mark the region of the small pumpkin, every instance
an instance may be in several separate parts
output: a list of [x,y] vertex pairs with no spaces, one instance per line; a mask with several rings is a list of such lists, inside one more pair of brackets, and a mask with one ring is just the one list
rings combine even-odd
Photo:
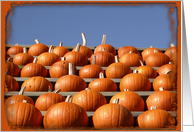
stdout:
[[[159,53],[162,53],[162,51],[157,48],[155,48],[152,46],[150,46],[150,48],[145,49],[141,54],[144,60],[145,58],[146,60],[147,56],[148,56],[156,51]],[[154,52],[154,50],[155,50],[155,51]]]
[[14,56],[13,59],[13,63],[15,63],[17,65],[25,65],[29,63],[32,63],[34,59],[35,58],[27,53],[27,50],[24,46],[23,51],[23,53],[19,53]]
[[105,91],[117,91],[117,87],[116,83],[112,80],[108,78],[104,78],[104,74],[101,72],[99,75],[99,79],[96,79],[92,81],[88,84],[88,87],[95,90],[100,92]]
[[30,63],[24,66],[21,71],[21,77],[31,77],[38,76],[47,77],[48,72],[47,69],[42,65],[35,62],[37,62],[37,58],[34,58],[34,59],[33,63]]
[[168,57],[172,59],[173,55],[177,53],[178,50],[176,45],[175,47],[173,43],[171,45],[170,43],[170,48],[169,48],[163,53],[166,54],[168,56],[170,56]]
[[166,74],[167,72],[172,71],[171,74],[175,74],[176,76],[177,72],[177,66],[171,62],[168,63],[170,64],[166,64],[158,68],[157,73],[160,75]]
[[112,45],[108,44],[106,44],[106,35],[103,35],[103,36],[102,40],[101,45],[97,46],[94,51],[94,53],[96,53],[100,51],[103,51],[103,49],[106,49],[106,51],[112,53],[114,57],[116,55],[116,51],[114,47]]
[[82,78],[98,78],[100,72],[104,73],[104,70],[98,65],[96,65],[95,61],[96,63],[96,56],[94,55],[92,55],[93,60],[92,58],[92,64],[88,65],[87,65],[83,67],[79,70],[79,76]]
[[7,89],[7,91],[18,91],[19,89],[19,84],[18,83],[12,76],[8,75],[7,74],[7,70],[5,73],[5,89]]
[[11,47],[7,50],[7,54],[12,55],[16,55],[16,54],[24,52],[23,51],[23,47],[19,46],[17,42],[15,45],[16,46]]
[[60,57],[62,57],[68,52],[70,51],[66,48],[67,47],[62,46],[63,42],[60,42],[59,46],[58,46],[53,49],[52,53],[54,53]]
[[5,63],[5,71],[8,73],[6,74],[14,77],[19,77],[21,69],[20,71],[20,69],[17,65],[12,62],[10,62],[11,56],[10,59],[9,57]]
[[106,104],[98,108],[94,113],[92,118],[94,127],[96,129],[109,129],[123,127],[132,127],[134,124],[134,119],[132,114],[127,108],[122,105],[118,104],[118,100],[120,99],[116,99],[116,101],[114,103]]
[[43,122],[44,128],[49,129],[55,129],[72,128],[87,127],[88,125],[89,120],[86,112],[82,107],[76,104],[70,102],[70,100],[72,99],[68,98],[72,96],[68,96],[65,101],[66,102],[61,102],[53,105],[47,110],[44,116]]
[[132,46],[124,46],[118,50],[118,57],[120,58],[125,54],[129,53],[131,51],[133,53],[138,53],[136,54],[140,55],[139,51],[134,47]]
[[118,61],[118,56],[115,56],[115,63],[110,64],[106,69],[105,74],[106,72],[106,77],[109,78],[122,78],[126,75],[130,73],[132,73],[132,71],[130,67],[128,65]]
[[28,51],[28,55],[29,54],[33,56],[38,56],[43,53],[46,52],[50,51],[49,50],[49,47],[47,45],[40,43],[38,39],[35,39],[36,44],[31,45]]
[[80,106],[86,110],[87,111],[94,111],[101,106],[107,104],[107,101],[105,97],[99,92],[90,88],[86,88],[86,89],[79,92],[74,95],[72,99],[72,103],[74,103]]

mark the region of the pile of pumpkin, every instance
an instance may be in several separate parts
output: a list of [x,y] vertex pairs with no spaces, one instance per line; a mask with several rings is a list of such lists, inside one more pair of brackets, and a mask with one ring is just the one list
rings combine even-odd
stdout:
[[[103,35],[102,43],[94,49],[94,53],[90,48],[86,47],[86,39],[84,33],[82,33],[83,45],[78,44],[71,52],[61,44],[54,48],[41,43],[36,39],[36,44],[30,46],[29,50],[17,45],[8,49],[6,54],[5,77],[5,92],[10,91],[19,91],[19,83],[12,77],[25,77],[29,78],[22,83],[19,95],[14,95],[5,100],[5,104],[7,115],[8,124],[12,126],[38,127],[42,125],[47,129],[79,128],[88,126],[89,120],[86,111],[93,111],[92,123],[95,129],[120,128],[129,127],[133,128],[135,124],[140,128],[158,128],[175,127],[176,123],[176,119],[167,111],[177,111],[177,94],[173,92],[177,90],[177,47],[173,45],[163,53],[159,49],[151,47],[146,49],[140,54],[136,48],[131,46],[125,46],[119,49],[117,55],[115,49],[110,44],[106,44],[106,35]],[[150,91],[151,87],[150,78],[154,79],[153,84],[153,90],[156,91],[147,98],[146,102],[134,91]],[[99,92],[110,92],[119,91],[116,83],[112,79],[121,79],[119,86],[120,92],[114,95],[108,103],[105,97]],[[35,103],[30,97],[23,95],[24,91],[27,92],[49,91],[38,97]],[[64,97],[58,92],[75,92],[79,92],[73,96]],[[131,111],[144,111],[137,118],[136,123]],[[45,77],[58,78],[54,87]],[[88,89],[84,78],[95,78],[88,85]],[[77,74],[76,66],[83,66]],[[43,118],[40,111],[46,111]],[[50,66],[49,72],[44,66]],[[129,67],[138,67],[133,71]],[[24,65],[20,71],[19,65]],[[107,67],[105,73],[102,67]],[[157,71],[152,67],[159,67]],[[13,58],[9,57],[14,54]]]

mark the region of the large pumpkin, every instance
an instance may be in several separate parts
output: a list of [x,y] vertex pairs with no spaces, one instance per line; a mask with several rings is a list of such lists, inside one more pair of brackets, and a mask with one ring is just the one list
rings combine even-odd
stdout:
[[169,48],[163,53],[166,54],[168,56],[170,56],[168,57],[172,59],[173,55],[177,53],[178,50],[176,45],[175,47],[174,44],[170,44],[170,48]]
[[177,75],[177,65],[176,65],[171,62],[168,63],[170,64],[166,64],[158,68],[157,72],[159,75],[163,75],[170,71],[172,72],[170,73]]
[[43,94],[38,97],[35,103],[35,107],[39,109],[41,111],[46,111],[53,105],[60,102],[64,102],[65,101],[65,97],[60,94],[57,93],[60,92],[60,89],[58,89],[52,92]]
[[122,105],[118,104],[118,100],[116,103],[112,103],[104,105],[98,108],[94,113],[92,118],[94,127],[96,129],[118,128],[121,127],[132,127],[134,124],[134,119],[132,114],[127,108]]
[[80,77],[76,75],[72,75],[74,74],[74,68],[73,70],[74,65],[73,63],[69,63],[69,75],[66,75],[61,77],[56,81],[55,86],[55,90],[60,88],[62,92],[75,91],[80,91],[85,89],[87,85],[85,81]]
[[69,100],[69,95],[66,100],[66,102],[62,102],[52,105],[46,112],[44,116],[43,122],[44,128],[49,129],[56,129],[71,128],[82,127],[86,127],[88,126],[88,122],[89,120],[86,111],[80,106],[76,104],[68,102]]
[[32,63],[34,59],[34,57],[27,53],[27,50],[24,46],[23,51],[23,53],[19,53],[14,56],[13,59],[13,63],[17,65],[25,65],[29,63]]
[[99,44],[96,48],[95,47],[94,53],[96,53],[100,51],[103,51],[103,49],[106,49],[106,51],[111,53],[115,56],[116,55],[116,51],[114,47],[112,45],[108,44],[106,44],[106,35],[103,35],[102,41],[100,46]]
[[[84,54],[89,58],[92,56],[93,52],[89,47],[86,47],[86,38],[84,33],[81,33],[83,42],[82,46],[80,46],[79,52]],[[75,48],[71,51],[75,51],[76,50],[76,46]]]
[[128,90],[129,89],[124,89],[124,91],[122,92],[120,92],[116,94],[110,99],[110,103],[113,103],[114,100],[118,98],[119,100],[119,104],[123,105],[124,106],[130,110],[131,111],[144,111],[145,109],[145,105],[144,101],[142,97],[136,93]]
[[18,83],[12,76],[8,75],[7,76],[7,72],[5,72],[5,88],[6,90],[4,91],[18,91],[19,89],[19,84]]
[[85,88],[87,89],[81,91],[74,95],[72,99],[72,103],[74,103],[80,106],[86,110],[87,111],[94,111],[101,106],[107,104],[107,101],[105,97],[99,92],[95,90],[89,88]]
[[118,50],[118,57],[120,58],[125,54],[129,53],[131,50],[132,53],[136,53],[140,55],[139,51],[134,47],[132,46],[124,46]]
[[87,65],[83,67],[79,70],[79,76],[82,78],[98,78],[100,72],[104,73],[104,70],[98,65],[96,65],[95,61],[96,63],[96,56],[94,55],[92,55],[93,60],[92,58],[92,64],[88,65]]
[[150,48],[145,49],[141,54],[144,60],[145,59],[146,59],[147,56],[155,52],[153,51],[156,50],[160,53],[162,53],[162,51],[161,51],[157,48],[153,48],[153,46],[150,46]]
[[29,54],[33,56],[38,56],[43,53],[46,52],[47,52],[49,51],[49,47],[46,45],[39,42],[38,39],[35,39],[36,44],[31,45],[28,51],[28,55]]
[[120,82],[120,91],[124,91],[125,88],[126,90],[126,88],[130,90],[128,91],[150,91],[151,89],[151,84],[149,80],[146,76],[139,73],[133,73],[129,74],[126,74],[128,75],[124,76]]
[[48,72],[47,69],[42,65],[35,62],[37,62],[37,58],[34,58],[34,59],[33,63],[30,63],[24,66],[21,71],[21,77],[29,77],[38,76],[47,77]]
[[64,55],[64,56],[66,59],[66,61],[68,61],[72,63],[74,63],[75,66],[84,66],[88,64],[88,57],[84,54],[80,52],[79,51],[81,44],[78,43],[76,47],[76,50],[74,51],[69,52]]
[[52,53],[54,53],[60,57],[62,57],[68,52],[70,51],[65,47],[62,46],[63,42],[60,42],[59,46],[58,46],[53,49]]
[[7,50],[7,54],[11,55],[15,55],[19,53],[22,53],[23,51],[23,47],[22,47],[17,44],[19,43],[15,44],[15,46],[11,47]]
[[126,75],[130,73],[132,73],[132,71],[130,67],[126,64],[122,63],[118,61],[118,56],[115,56],[115,63],[110,64],[107,68],[105,72],[106,73],[106,77],[109,78],[122,78]]
[[5,71],[8,73],[6,74],[14,77],[19,77],[21,69],[20,71],[20,69],[17,65],[12,62],[8,61],[12,58],[8,58],[8,59],[5,63]]
[[21,87],[25,87],[24,86],[26,87],[25,91],[31,92],[40,91],[48,91],[49,87],[52,89],[53,89],[53,86],[50,81],[49,81],[43,77],[39,76],[34,76],[36,77],[32,77],[24,81]]
[[61,58],[57,55],[54,53],[52,53],[53,47],[53,46],[52,44],[49,49],[49,52],[46,52],[41,54],[36,58],[38,59],[37,62],[38,63],[44,66],[52,66],[55,62],[60,61],[61,61]]
[[42,115],[40,111],[33,105],[25,102],[21,102],[13,104],[9,106],[8,106],[6,110],[7,114],[6,116],[7,116],[8,125],[14,127],[12,126],[17,127],[28,127],[32,128],[39,127],[42,125]]
[[117,87],[116,83],[112,80],[108,78],[104,78],[104,74],[101,72],[99,75],[99,79],[96,79],[92,81],[88,84],[88,87],[95,90],[100,92],[105,91],[117,91]]

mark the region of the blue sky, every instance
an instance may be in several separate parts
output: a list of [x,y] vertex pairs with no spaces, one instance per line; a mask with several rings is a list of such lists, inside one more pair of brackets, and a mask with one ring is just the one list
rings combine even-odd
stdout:
[[[143,6],[111,6],[89,5],[64,5],[56,6],[57,5],[48,6],[44,5],[40,6],[35,5],[31,6],[20,6],[14,7],[13,14],[9,15],[11,27],[11,34],[6,44],[14,44],[16,43],[30,45],[35,44],[35,39],[39,39],[40,43],[43,43],[47,45],[59,45],[60,42],[63,41],[63,46],[76,46],[78,42],[82,44],[82,40],[81,33],[84,32],[87,40],[87,46],[98,46],[101,42],[104,33],[107,36],[106,43],[114,46],[115,47],[122,47],[128,45],[136,47],[148,47],[152,45],[157,48],[168,48],[170,42],[176,45],[176,38],[174,42],[172,40],[172,31],[170,31],[170,21],[168,15],[169,8],[163,5]],[[177,33],[177,12],[176,7],[173,16],[175,20],[175,27]]]

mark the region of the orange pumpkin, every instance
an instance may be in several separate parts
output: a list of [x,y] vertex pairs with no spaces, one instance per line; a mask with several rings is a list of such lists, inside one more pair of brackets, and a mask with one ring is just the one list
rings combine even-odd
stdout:
[[114,57],[116,55],[116,51],[114,47],[112,45],[108,44],[106,44],[106,35],[103,35],[103,37],[101,45],[97,46],[94,51],[94,53],[96,53],[100,51],[103,51],[103,49],[106,49],[106,51],[112,53]]
[[18,83],[12,76],[8,75],[7,76],[7,72],[5,72],[5,89],[7,89],[7,91],[18,91],[19,89],[19,84]]
[[101,106],[107,104],[107,101],[105,97],[99,92],[95,90],[89,88],[85,88],[87,89],[81,91],[74,95],[72,99],[72,103],[74,103],[80,106],[86,110],[87,111],[94,111]]
[[140,55],[139,51],[134,47],[132,46],[124,46],[118,50],[118,57],[120,58],[125,54],[129,53],[131,50],[132,53],[136,53]]
[[168,63],[170,64],[166,64],[158,68],[157,73],[160,75],[166,74],[167,72],[172,71],[171,73],[176,75],[177,73],[177,66],[171,62]]
[[37,62],[37,58],[35,58],[33,62],[34,63],[30,63],[24,66],[21,71],[21,77],[29,77],[38,76],[47,77],[48,72],[47,69],[42,65],[35,62]]
[[8,61],[12,58],[8,58],[8,59],[5,63],[5,71],[8,73],[6,74],[14,77],[19,77],[21,69],[20,71],[20,69],[17,65],[12,62]]
[[29,54],[33,56],[38,56],[43,53],[46,52],[50,51],[49,50],[49,47],[46,45],[39,42],[38,39],[35,39],[36,44],[34,44],[31,46],[30,47],[28,51],[28,55]]
[[69,95],[66,99],[66,102],[62,102],[52,105],[46,112],[44,116],[43,122],[44,128],[49,129],[61,129],[66,128],[87,127],[88,125],[89,120],[86,112],[83,108],[76,104],[72,103],[69,102]]
[[74,63],[75,66],[84,66],[88,64],[88,57],[84,54],[80,52],[79,51],[81,45],[78,43],[76,47],[76,50],[74,51],[69,52],[64,55],[64,56],[66,59],[66,61],[68,61],[72,63]]
[[63,42],[60,42],[59,46],[58,46],[53,49],[52,53],[54,53],[60,57],[62,57],[68,52],[70,51],[65,47],[62,46]]
[[14,56],[13,59],[13,63],[17,65],[25,65],[29,63],[32,63],[34,59],[35,58],[27,53],[27,50],[24,46],[23,51],[23,53],[19,53]]
[[22,47],[17,44],[19,43],[15,44],[15,46],[11,47],[7,50],[7,54],[11,55],[15,55],[19,53],[22,53],[23,51],[23,47]]
[[162,53],[162,51],[161,51],[157,48],[153,48],[153,46],[150,46],[150,48],[145,49],[141,54],[144,60],[145,58],[146,60],[147,56],[148,56],[153,53],[154,53],[154,50],[157,50],[158,53]]
[[92,55],[93,60],[92,58],[92,64],[88,65],[87,65],[83,67],[79,70],[79,76],[82,78],[98,78],[100,72],[104,73],[104,71],[100,66],[95,64],[96,60],[96,56],[94,55]]
[[174,44],[170,44],[170,48],[169,48],[163,53],[166,54],[168,56],[170,56],[168,57],[172,59],[173,55],[177,53],[178,50],[176,45],[175,47]]
[[131,111],[144,111],[145,107],[145,105],[144,101],[142,97],[136,93],[128,90],[129,89],[124,89],[124,91],[122,92],[120,92],[116,94],[110,99],[110,103],[113,103],[114,100],[118,98],[119,100],[119,104],[123,105],[124,106],[130,110]]
[[106,129],[124,127],[132,127],[134,124],[134,119],[132,114],[127,108],[122,105],[118,104],[118,100],[117,102],[104,105],[98,108],[94,113],[92,118],[94,127],[96,129]]
[[100,92],[105,91],[117,91],[117,86],[115,82],[108,78],[104,78],[104,74],[101,72],[99,75],[99,79],[96,79],[90,82],[88,86],[90,88]]
[[107,68],[105,72],[106,73],[106,77],[109,78],[122,78],[126,75],[130,73],[132,73],[132,71],[130,67],[126,64],[122,63],[118,61],[118,56],[115,56],[115,63],[110,64]]

